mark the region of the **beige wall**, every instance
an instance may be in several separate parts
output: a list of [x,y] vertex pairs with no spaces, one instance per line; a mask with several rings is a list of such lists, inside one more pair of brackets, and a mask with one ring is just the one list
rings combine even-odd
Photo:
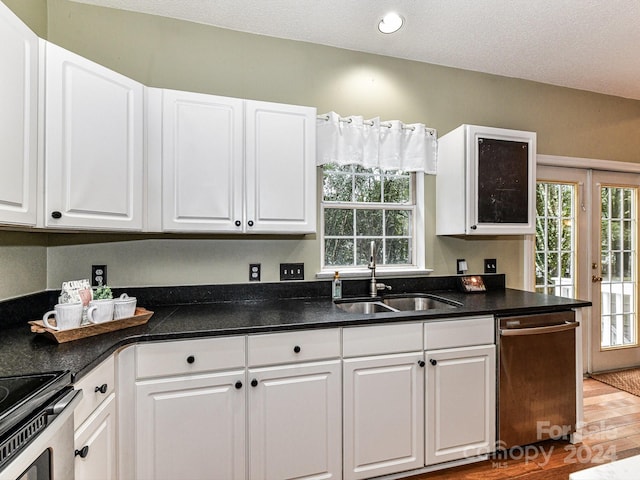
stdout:
[[[46,274],[47,244],[46,234],[25,233],[21,232],[0,231],[0,299],[7,299],[41,291],[47,288]],[[0,318],[0,323],[4,320]]]
[[[635,162],[640,159],[640,102],[525,81],[309,44],[235,32],[192,23],[84,5],[64,0],[47,0],[47,39],[151,86],[181,89],[229,96],[316,106],[319,112],[334,110],[344,115],[356,114],[428,124],[442,135],[462,123],[531,130],[538,132],[538,153]],[[276,281],[279,262],[304,261],[308,277],[319,268],[319,244],[315,236],[289,238],[190,236],[67,235],[50,233],[47,251],[47,287],[58,288],[63,280],[89,276],[91,263],[108,263],[110,283],[115,286],[196,284],[246,282],[251,261],[263,264],[263,281]],[[427,224],[427,263],[439,274],[455,273],[455,258],[467,258],[471,272],[482,271],[482,258],[498,258],[498,270],[507,274],[508,286],[522,286],[522,238],[440,238],[434,236],[434,178],[426,177]],[[18,0],[4,0],[8,5],[19,4]]]
[[47,0],[1,0],[38,35],[43,38],[47,38]]

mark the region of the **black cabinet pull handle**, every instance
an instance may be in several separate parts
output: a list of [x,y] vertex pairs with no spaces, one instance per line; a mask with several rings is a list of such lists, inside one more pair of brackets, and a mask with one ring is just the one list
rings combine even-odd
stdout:
[[437,365],[437,360],[433,359],[430,359],[430,364],[434,366]]
[[89,447],[87,444],[80,449],[76,449],[74,453],[74,456],[79,456],[82,458],[86,458],[89,452]]
[[254,378],[254,379],[251,380],[251,385],[252,387],[256,387],[258,384],[258,380]]
[[191,355],[189,356],[188,356],[186,360],[188,362],[186,363],[193,364],[195,361],[195,356]]
[[241,389],[243,385],[241,381],[237,381],[234,386],[235,386],[236,389]]
[[254,222],[251,220],[248,221],[248,226],[251,227],[254,225]]
[[59,211],[54,211],[51,213],[51,217],[55,219],[60,219],[62,217],[62,213]]
[[94,392],[99,392],[103,394],[104,394],[107,392],[108,386],[106,383],[99,386],[96,386]]
[[241,222],[240,220],[236,220],[235,222],[235,226],[239,227],[241,226]]
[[297,345],[295,347],[294,345],[293,351],[296,353],[300,353],[301,351],[301,347]]
[[424,367],[425,366],[425,362],[423,360],[419,360],[418,363],[418,364],[420,367]]

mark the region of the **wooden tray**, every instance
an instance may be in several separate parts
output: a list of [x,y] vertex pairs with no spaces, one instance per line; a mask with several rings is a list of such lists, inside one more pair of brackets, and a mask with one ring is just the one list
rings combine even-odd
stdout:
[[35,333],[43,333],[48,337],[52,338],[58,343],[63,343],[79,339],[119,330],[147,323],[153,313],[141,307],[136,308],[134,316],[102,323],[84,325],[77,328],[58,331],[45,327],[42,320],[31,321],[27,322],[31,325],[31,331]]

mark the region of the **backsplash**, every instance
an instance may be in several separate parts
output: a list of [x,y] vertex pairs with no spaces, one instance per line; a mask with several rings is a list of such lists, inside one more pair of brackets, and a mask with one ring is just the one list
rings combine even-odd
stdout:
[[[114,298],[126,292],[130,297],[136,297],[138,305],[147,308],[157,306],[269,300],[300,298],[331,298],[331,280],[306,282],[287,282],[248,284],[233,284],[184,286],[113,288]],[[50,290],[14,299],[0,302],[0,327],[13,326],[32,320],[38,319],[57,302],[60,290]],[[457,289],[457,276],[416,277],[384,278],[384,283],[392,287],[392,293],[453,290]],[[343,280],[343,297],[368,296],[369,279],[357,279],[355,280]],[[505,274],[500,274],[482,275],[488,290],[500,290],[505,288]]]

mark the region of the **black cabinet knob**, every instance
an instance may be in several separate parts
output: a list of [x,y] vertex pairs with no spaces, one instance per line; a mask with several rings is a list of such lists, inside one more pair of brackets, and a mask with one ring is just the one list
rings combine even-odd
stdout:
[[62,213],[59,211],[54,211],[51,213],[51,217],[55,219],[60,219],[62,217]]
[[108,386],[106,383],[95,387],[94,392],[99,392],[103,394],[104,394],[107,392]]
[[236,389],[241,389],[243,385],[241,381],[237,381],[234,386],[235,386]]
[[295,347],[294,345],[293,351],[296,353],[300,353],[301,351],[301,347],[297,345]]
[[89,452],[89,447],[87,444],[80,449],[76,449],[74,453],[74,456],[79,456],[82,458],[86,458]]
[[193,364],[195,361],[195,356],[191,355],[189,356],[188,356],[186,360],[188,362],[186,363]]
[[241,226],[241,222],[240,220],[236,220],[235,222],[235,226],[239,227]]
[[437,365],[437,360],[433,359],[430,359],[430,364],[434,366]]
[[248,226],[251,227],[255,224],[254,223],[251,219],[249,222],[248,220]]
[[476,230],[477,229],[477,225],[471,225],[470,227],[472,230]]
[[423,360],[419,360],[418,363],[418,364],[420,367],[424,367],[425,366],[425,362]]
[[256,387],[258,384],[258,380],[254,378],[254,379],[251,380],[251,385],[252,387]]

